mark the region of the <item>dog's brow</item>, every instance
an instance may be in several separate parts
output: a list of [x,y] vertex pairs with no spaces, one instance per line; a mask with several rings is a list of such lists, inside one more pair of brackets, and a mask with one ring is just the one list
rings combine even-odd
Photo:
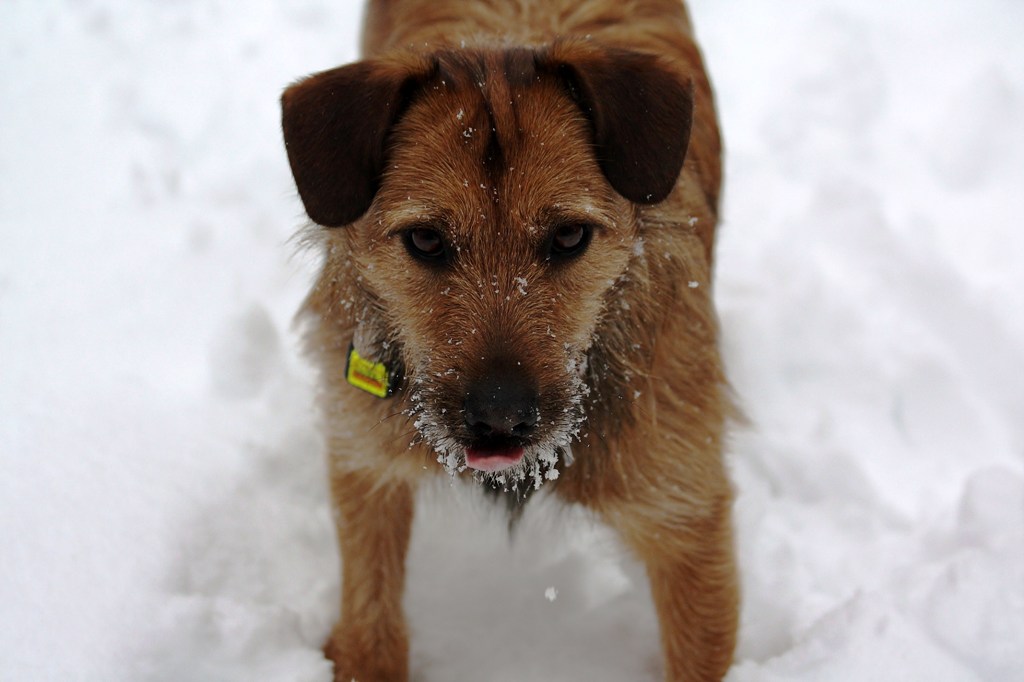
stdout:
[[396,226],[400,227],[415,224],[435,224],[444,225],[449,223],[448,218],[444,212],[431,205],[415,203],[408,203],[392,208],[386,209],[379,214],[379,219],[382,224],[389,227]]
[[614,214],[599,207],[590,204],[568,207],[563,204],[556,207],[549,208],[542,212],[537,222],[540,226],[551,229],[564,224],[571,223],[588,224],[597,229],[604,229],[615,224]]

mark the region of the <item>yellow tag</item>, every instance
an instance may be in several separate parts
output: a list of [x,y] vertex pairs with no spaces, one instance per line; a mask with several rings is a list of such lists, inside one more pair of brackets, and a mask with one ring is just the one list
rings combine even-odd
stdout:
[[352,385],[380,398],[387,398],[391,392],[390,379],[387,367],[382,363],[376,362],[363,358],[358,354],[354,346],[350,346],[346,371],[346,380]]

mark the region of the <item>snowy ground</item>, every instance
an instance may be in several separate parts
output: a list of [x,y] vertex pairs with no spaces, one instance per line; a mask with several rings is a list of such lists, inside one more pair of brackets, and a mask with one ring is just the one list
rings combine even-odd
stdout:
[[[337,567],[317,437],[310,411],[310,374],[288,323],[315,267],[287,242],[301,218],[279,139],[276,96],[292,78],[354,58],[358,13],[353,3],[192,0],[172,3],[14,2],[0,6],[0,680],[327,681],[330,669],[317,650],[336,613]],[[693,10],[719,94],[728,151],[727,193],[717,283],[728,365],[753,427],[736,435],[731,450],[745,597],[741,643],[730,681],[909,680],[1021,680],[1024,665],[1024,130],[1024,5],[1016,0],[926,2],[695,0]],[[656,628],[641,575],[604,530],[544,502],[529,510],[516,545],[507,545],[501,520],[443,486],[424,495],[415,530],[408,598],[416,680],[654,680],[657,662]]]

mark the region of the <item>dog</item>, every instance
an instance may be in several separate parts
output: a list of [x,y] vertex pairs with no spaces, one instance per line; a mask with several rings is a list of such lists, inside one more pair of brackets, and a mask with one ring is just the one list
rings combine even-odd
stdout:
[[368,0],[360,61],[312,75],[289,86],[282,96],[282,128],[289,164],[324,265],[299,313],[308,326],[307,350],[322,372],[321,404],[342,567],[341,616],[324,648],[339,682],[407,681],[409,638],[401,602],[415,491],[424,477],[442,475],[493,490],[520,506],[536,488],[586,508],[618,532],[626,546],[645,564],[659,625],[665,680],[720,680],[731,664],[737,626],[738,594],[731,521],[732,492],[722,459],[724,431],[733,409],[719,353],[710,282],[721,178],[719,133],[712,91],[682,0]]

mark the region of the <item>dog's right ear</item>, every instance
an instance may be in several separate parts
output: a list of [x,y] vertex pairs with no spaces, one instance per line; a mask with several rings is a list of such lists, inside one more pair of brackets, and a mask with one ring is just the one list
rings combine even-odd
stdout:
[[308,215],[314,222],[327,227],[337,227],[353,222],[368,210],[377,191],[383,167],[387,134],[406,107],[412,89],[427,66],[368,60],[355,63],[312,75],[290,86],[282,95],[282,127],[289,163],[301,199]]

